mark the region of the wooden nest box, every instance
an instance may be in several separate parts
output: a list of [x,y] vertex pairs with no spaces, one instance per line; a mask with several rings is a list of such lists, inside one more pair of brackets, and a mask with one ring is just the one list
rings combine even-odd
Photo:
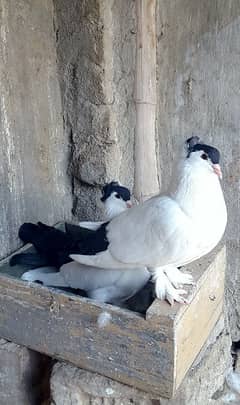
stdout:
[[[220,316],[223,309],[225,257],[225,248],[219,248],[207,256],[185,268],[192,273],[197,284],[192,290],[189,305],[176,304],[172,307],[166,302],[155,300],[144,317],[139,314],[110,305],[100,303],[55,289],[44,287],[36,283],[29,283],[18,278],[25,270],[19,267],[9,268],[7,259],[1,262],[0,281],[0,333],[1,337],[58,359],[62,359],[82,368],[95,372],[156,395],[169,398],[173,397],[176,391]],[[108,321],[104,327],[99,327],[98,318],[102,312],[108,313]]]

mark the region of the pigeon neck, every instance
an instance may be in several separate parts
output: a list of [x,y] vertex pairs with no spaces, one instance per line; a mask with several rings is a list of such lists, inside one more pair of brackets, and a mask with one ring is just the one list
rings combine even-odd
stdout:
[[211,167],[204,167],[200,164],[191,165],[186,161],[180,165],[175,185],[175,190],[170,193],[171,197],[177,202],[185,213],[189,216],[197,219],[202,220],[201,212],[202,214],[211,216],[216,211],[225,209],[225,204],[220,183],[216,174],[211,169]]
[[118,215],[124,211],[125,211],[126,207],[122,206],[119,204],[115,203],[112,201],[107,202],[105,204],[105,213],[106,217],[108,220],[113,218]]

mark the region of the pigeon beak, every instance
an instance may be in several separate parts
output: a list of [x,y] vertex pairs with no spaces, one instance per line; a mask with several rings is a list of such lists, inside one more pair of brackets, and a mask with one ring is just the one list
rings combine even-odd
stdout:
[[219,164],[213,164],[212,167],[213,165],[213,169],[216,174],[217,174],[220,179],[222,179],[222,173],[221,168]]
[[126,202],[127,208],[131,208],[132,206],[132,202],[130,200]]

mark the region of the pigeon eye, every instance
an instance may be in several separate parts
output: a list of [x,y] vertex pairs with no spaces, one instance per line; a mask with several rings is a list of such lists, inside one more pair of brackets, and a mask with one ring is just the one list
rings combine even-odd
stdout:
[[120,199],[122,197],[118,194],[117,194],[114,196],[118,199]]
[[201,155],[201,157],[203,160],[207,160],[208,159],[208,155],[204,153]]

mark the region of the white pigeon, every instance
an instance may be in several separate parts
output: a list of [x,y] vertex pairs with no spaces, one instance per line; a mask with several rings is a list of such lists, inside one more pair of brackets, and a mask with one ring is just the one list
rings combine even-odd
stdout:
[[[104,205],[104,209],[107,220],[110,220],[132,206],[131,198],[129,189],[119,183],[119,182],[113,181],[106,184],[102,189],[102,195],[101,200]],[[105,221],[94,221],[96,222],[88,221],[79,221],[79,226],[87,229],[94,230],[98,229]]]
[[88,244],[79,246],[79,250],[74,251],[69,257],[80,263],[98,268],[118,269],[140,268],[145,265],[152,274],[155,281],[156,296],[161,299],[167,299],[171,303],[175,301],[184,302],[184,290],[177,289],[173,286],[191,282],[190,277],[177,269],[209,253],[219,242],[224,232],[227,221],[227,211],[219,179],[222,177],[221,170],[219,163],[220,153],[216,148],[199,142],[199,137],[193,137],[186,141],[187,151],[186,156],[180,161],[177,169],[174,174],[175,179],[171,184],[168,193],[154,197],[137,206],[124,212],[98,229],[92,241],[88,240]]
[[115,270],[116,271],[95,268],[91,266],[86,266],[75,262],[71,262],[62,266],[59,272],[53,272],[52,267],[47,267],[36,269],[29,271],[22,276],[22,279],[26,281],[39,281],[46,286],[57,287],[69,287],[75,289],[80,289],[85,291],[88,297],[96,300],[100,302],[105,302],[116,305],[120,305],[125,301],[134,295],[148,282],[150,275],[145,267],[135,269]]

